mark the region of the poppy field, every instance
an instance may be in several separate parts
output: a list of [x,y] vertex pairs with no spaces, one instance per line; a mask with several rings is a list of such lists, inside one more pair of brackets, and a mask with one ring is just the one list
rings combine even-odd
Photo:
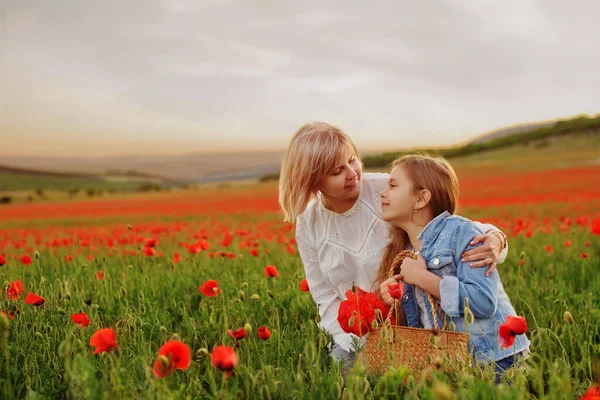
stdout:
[[518,314],[527,320],[527,335],[532,342],[531,355],[520,367],[509,370],[502,385],[493,385],[493,371],[469,366],[452,366],[439,362],[436,367],[417,375],[405,367],[393,368],[382,374],[372,374],[359,365],[349,371],[344,383],[341,365],[334,363],[327,353],[328,335],[318,328],[318,312],[308,290],[294,238],[294,225],[283,223],[277,212],[276,184],[267,184],[195,193],[173,193],[71,202],[11,205],[0,209],[0,398],[142,398],[146,399],[247,398],[410,398],[414,399],[547,398],[592,398],[600,372],[600,212],[599,166],[589,166],[502,175],[502,171],[461,179],[461,215],[495,224],[507,234],[510,248],[507,260],[498,267],[504,286]]

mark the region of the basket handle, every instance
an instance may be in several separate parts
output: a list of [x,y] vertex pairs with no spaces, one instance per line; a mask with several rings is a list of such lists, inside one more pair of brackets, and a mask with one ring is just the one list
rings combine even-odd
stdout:
[[[444,324],[442,329],[446,330],[448,326],[446,315],[441,308],[439,304],[432,295],[428,293],[428,300],[430,304],[431,308],[431,315],[435,329],[439,330],[440,329],[437,316],[437,312],[441,316],[442,316]],[[418,255],[409,250],[403,250],[398,253],[394,259],[391,264],[390,269],[388,274],[390,278],[399,272],[399,268],[406,257],[409,257],[416,260]],[[396,301],[390,309],[387,316],[386,323],[390,318],[396,307]]]

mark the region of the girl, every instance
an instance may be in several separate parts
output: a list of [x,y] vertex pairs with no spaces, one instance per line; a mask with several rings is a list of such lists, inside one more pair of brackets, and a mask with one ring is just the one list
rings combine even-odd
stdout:
[[383,288],[386,293],[389,280],[383,281],[394,257],[400,249],[411,248],[419,253],[417,260],[407,258],[403,261],[400,274],[395,277],[409,285],[414,285],[418,307],[414,310],[404,309],[409,326],[414,326],[416,319],[424,328],[431,328],[433,324],[430,305],[427,299],[427,292],[438,299],[442,310],[455,322],[457,331],[465,331],[464,298],[468,299],[474,322],[469,328],[471,349],[475,359],[479,364],[491,361],[496,362],[497,382],[501,371],[509,367],[520,357],[527,355],[530,342],[525,335],[517,335],[513,346],[505,349],[501,348],[497,339],[498,328],[509,315],[516,316],[515,311],[502,285],[497,270],[486,278],[482,269],[469,267],[462,257],[463,252],[473,248],[471,241],[474,235],[480,234],[480,226],[467,219],[454,215],[458,199],[458,178],[449,163],[443,159],[424,156],[411,155],[399,158],[394,163],[386,188],[381,192],[382,218],[395,227],[391,241],[388,246],[376,281],[382,283],[382,296],[386,305],[392,305],[389,296],[383,296]]
[[[320,326],[334,337],[330,347],[331,354],[336,360],[352,358],[351,347],[353,335],[345,333],[340,327],[337,320],[338,309],[345,293],[353,283],[366,290],[372,287],[382,260],[384,250],[390,241],[390,225],[381,219],[381,200],[378,194],[385,187],[389,176],[385,174],[362,172],[362,165],[355,147],[349,137],[337,127],[321,122],[303,125],[292,137],[282,164],[279,185],[279,201],[286,221],[296,221],[296,237],[311,295],[318,307],[321,320]],[[481,232],[474,232],[470,239],[483,245],[465,253],[466,260],[475,261],[473,267],[491,266],[486,272],[491,273],[497,263],[504,260],[507,249],[505,236],[491,225],[478,224]]]

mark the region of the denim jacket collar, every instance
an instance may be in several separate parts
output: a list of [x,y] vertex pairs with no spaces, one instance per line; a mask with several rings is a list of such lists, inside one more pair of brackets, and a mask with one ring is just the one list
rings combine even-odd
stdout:
[[444,226],[443,222],[447,217],[453,215],[447,211],[444,211],[428,223],[416,239],[420,239],[421,245],[419,252],[422,254],[426,250],[429,245],[433,243],[440,233]]

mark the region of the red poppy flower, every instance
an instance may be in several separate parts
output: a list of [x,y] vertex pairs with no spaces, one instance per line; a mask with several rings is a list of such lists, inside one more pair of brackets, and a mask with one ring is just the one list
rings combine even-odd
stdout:
[[596,218],[592,223],[592,227],[591,232],[593,235],[600,235],[600,218]]
[[17,300],[19,296],[23,291],[22,285],[20,280],[18,280],[10,283],[9,288],[7,292],[7,297],[13,301]]
[[99,280],[103,280],[104,279],[103,272],[102,270],[98,270],[96,274],[96,278]]
[[[380,310],[381,318],[387,317],[388,309],[375,293],[367,292],[355,286],[356,293],[353,293],[352,289],[346,292],[347,299],[341,302],[338,312],[338,322],[343,330],[348,333],[352,333],[358,336],[362,336],[371,331],[373,325],[373,321],[377,319],[377,315],[376,310]],[[396,323],[393,319],[392,324]]]
[[152,247],[144,247],[143,251],[145,256],[146,256],[150,257],[155,255],[156,254],[156,250]]
[[4,256],[2,255],[0,255],[0,266],[2,266],[6,264],[6,260]]
[[262,325],[264,326],[259,327],[257,331],[258,333],[259,338],[263,340],[267,340],[270,338],[271,334],[269,330],[266,326]]
[[67,255],[65,255],[65,261],[70,262],[73,260],[73,255],[69,254]]
[[226,377],[230,376],[238,361],[237,357],[234,351],[231,347],[219,345],[220,346],[216,346],[211,354],[211,361],[214,367],[221,371],[226,372]]
[[304,292],[308,292],[309,290],[309,288],[308,283],[306,278],[304,278],[300,283],[300,289]]
[[244,328],[242,327],[235,330],[228,330],[228,334],[233,338],[237,340],[238,340],[242,339],[246,337],[246,332]]
[[207,281],[203,283],[203,285],[199,287],[199,291],[204,295],[208,297],[215,297],[220,291],[217,281],[213,280],[207,280]]
[[587,259],[589,258],[589,254],[587,253],[582,252],[581,254],[581,258],[583,259]]
[[552,255],[553,253],[553,247],[551,245],[547,245],[546,247],[545,245],[545,250],[547,251],[549,255]]
[[510,347],[513,345],[516,335],[525,334],[527,331],[527,324],[525,318],[521,316],[517,317],[511,316],[507,316],[505,323],[500,325],[499,330],[499,341],[501,348],[505,349]]
[[32,258],[28,255],[23,255],[20,259],[21,263],[24,265],[30,265],[32,262]]
[[264,272],[265,276],[270,277],[278,277],[279,275],[277,269],[274,265],[267,265],[264,270]]
[[564,247],[567,248],[571,247],[572,245],[572,241],[570,240],[566,240],[564,244]]
[[145,247],[147,247],[152,248],[156,246],[158,241],[156,240],[158,239],[151,238],[150,239],[146,239],[144,246]]
[[39,306],[43,305],[45,300],[41,297],[35,294],[30,292],[25,298],[25,303],[28,304],[32,305]]
[[287,252],[292,255],[294,255],[296,254],[296,250],[294,246],[292,244],[288,244],[286,247]]
[[176,369],[187,370],[191,364],[191,350],[185,343],[175,340],[169,340],[159,349],[159,357],[155,363],[153,370],[154,375],[159,378],[165,377],[171,374]]
[[88,317],[85,312],[84,312],[76,314],[72,314],[72,319],[74,323],[84,327],[88,326],[90,321]]
[[600,385],[597,384],[593,384],[580,399],[581,400],[600,400]]
[[253,249],[250,251],[250,255],[255,257],[259,256],[257,255],[259,254],[257,249]]
[[14,320],[14,316],[19,313],[19,312],[18,308],[15,312],[15,310],[10,310],[8,314],[7,315],[6,310],[2,310],[0,313],[4,314],[5,315],[12,320]]
[[388,292],[392,298],[397,299],[401,299],[404,293],[405,288],[404,286],[404,282],[395,282],[397,283],[393,283],[388,286]]
[[181,257],[178,252],[174,253],[172,260],[173,264],[177,264],[181,261]]
[[94,354],[105,352],[117,347],[116,335],[113,329],[109,328],[103,328],[94,333],[90,339],[90,345],[96,348]]

